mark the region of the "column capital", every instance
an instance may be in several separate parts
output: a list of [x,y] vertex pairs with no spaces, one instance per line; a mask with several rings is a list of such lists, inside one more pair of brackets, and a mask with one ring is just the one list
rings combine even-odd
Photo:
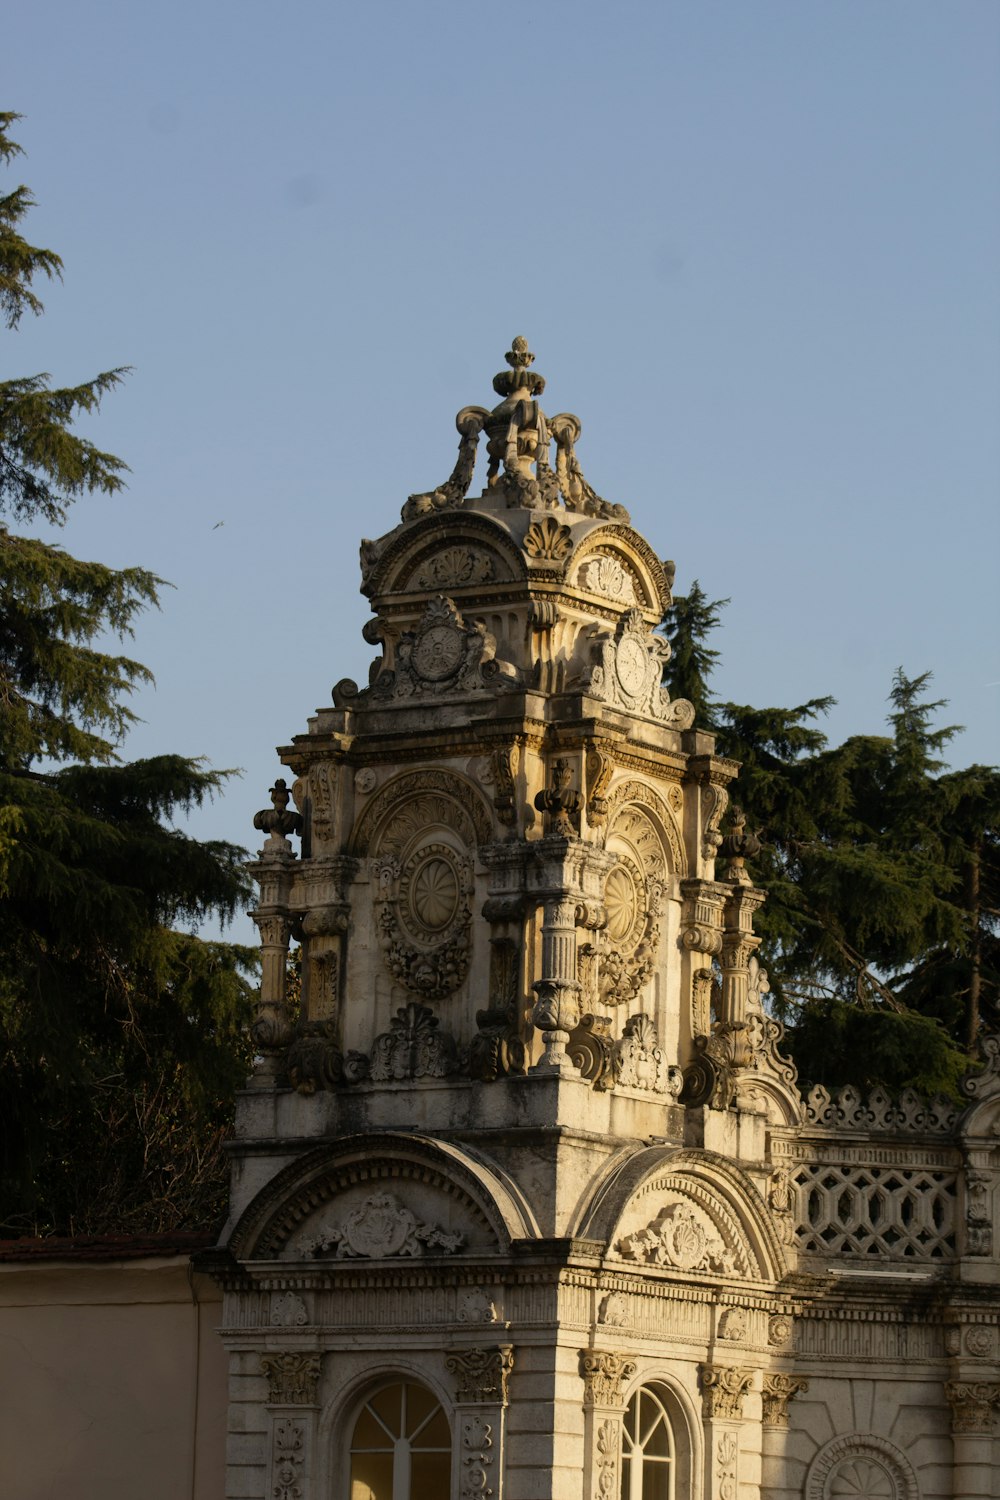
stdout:
[[636,1371],[636,1365],[633,1359],[623,1352],[586,1350],[581,1352],[581,1371],[584,1381],[584,1404],[608,1407],[620,1407],[622,1388]]
[[951,1407],[953,1433],[971,1433],[988,1434],[993,1432],[995,1424],[994,1412],[1000,1408],[1000,1383],[946,1381],[944,1387],[945,1395]]
[[742,1419],[744,1397],[753,1380],[754,1369],[750,1367],[726,1366],[704,1363],[699,1366],[701,1379],[704,1417],[708,1419],[721,1418],[732,1420]]
[[781,1372],[764,1373],[762,1390],[763,1426],[788,1427],[788,1404],[794,1396],[809,1389],[809,1381]]

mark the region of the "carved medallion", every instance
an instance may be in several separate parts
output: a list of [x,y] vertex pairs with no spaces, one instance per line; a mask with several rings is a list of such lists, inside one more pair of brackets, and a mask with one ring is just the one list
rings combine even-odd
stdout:
[[464,1240],[462,1233],[448,1233],[440,1227],[421,1222],[393,1193],[384,1192],[371,1195],[358,1207],[349,1212],[341,1223],[323,1228],[309,1248],[315,1257],[332,1253],[338,1258],[388,1258],[396,1256],[419,1257],[429,1248],[452,1254],[462,1247]]
[[451,676],[457,669],[463,655],[463,641],[459,630],[451,624],[440,624],[427,629],[418,638],[412,650],[412,661],[416,670],[425,680],[436,682]]
[[437,935],[449,926],[457,914],[461,888],[460,879],[453,852],[444,845],[433,845],[418,852],[403,875],[402,885],[407,905],[407,913],[415,929]]
[[628,946],[633,946],[637,934],[633,933],[639,912],[639,906],[633,862],[622,858],[609,874],[606,881],[604,902],[607,912],[606,930],[608,937],[618,944],[625,943],[629,938],[634,939]]

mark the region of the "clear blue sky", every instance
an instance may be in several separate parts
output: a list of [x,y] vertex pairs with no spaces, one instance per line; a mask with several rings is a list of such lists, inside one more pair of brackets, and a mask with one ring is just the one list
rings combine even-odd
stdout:
[[133,468],[126,496],[80,503],[63,540],[78,555],[149,566],[176,585],[139,625],[134,650],[157,674],[126,753],[184,752],[247,770],[195,829],[253,845],[251,819],[279,768],[275,756],[341,676],[367,677],[357,542],[392,528],[408,492],[440,483],[453,463],[457,408],[485,402],[513,334],[527,334],[548,382],[547,407],[579,414],[586,476],[676,565],[679,592],[696,576],[712,597],[729,596],[717,692],[743,702],[787,704],[832,692],[831,738],[882,730],[893,669],[934,670],[934,689],[966,732],[953,747],[956,764],[1000,759],[1000,610],[1000,5],[994,0],[727,0],[505,5],[433,0],[303,3],[37,0],[4,19],[3,107],[20,110],[21,176],[39,199],[26,232],[65,257],[66,281],[46,293],[47,316],[4,338],[4,375],[47,370],[67,384],[119,363],[136,367],[90,431]]

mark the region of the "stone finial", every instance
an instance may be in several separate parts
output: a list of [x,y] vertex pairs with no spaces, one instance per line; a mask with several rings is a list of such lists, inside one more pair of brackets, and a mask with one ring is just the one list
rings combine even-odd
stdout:
[[581,793],[569,789],[573,771],[566,760],[558,759],[553,766],[550,786],[537,794],[534,800],[536,809],[550,815],[550,833],[562,837],[571,837],[576,833],[572,819],[578,815],[583,799]]
[[[509,368],[495,375],[492,386],[502,401],[491,410],[476,406],[464,407],[455,420],[460,436],[458,460],[449,479],[431,491],[411,494],[402,510],[403,522],[464,504],[473,476],[480,432],[486,432],[488,460],[487,489],[504,495],[508,506],[541,509],[565,508],[585,515],[630,523],[626,509],[603,500],[585,480],[574,450],[582,429],[578,417],[566,412],[547,419],[536,399],[545,391],[545,378],[531,370],[535,357],[523,335],[516,336],[505,358]],[[550,447],[556,445],[555,469],[550,462]]]
[[750,877],[745,868],[745,861],[759,853],[763,846],[760,837],[746,829],[747,818],[742,809],[734,804],[731,813],[731,829],[722,840],[720,852],[728,861],[728,879],[739,884],[751,884]]
[[285,852],[290,850],[286,835],[290,833],[302,834],[305,821],[300,813],[288,810],[290,795],[284,778],[278,778],[270,791],[272,807],[258,811],[253,818],[253,827],[269,835],[265,849],[269,852]]

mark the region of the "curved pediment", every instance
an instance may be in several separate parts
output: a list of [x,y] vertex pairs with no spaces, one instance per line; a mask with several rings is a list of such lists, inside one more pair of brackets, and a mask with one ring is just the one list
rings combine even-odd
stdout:
[[487,595],[493,586],[525,581],[528,573],[521,548],[505,527],[492,517],[469,511],[451,511],[405,524],[378,542],[365,542],[362,549],[364,579],[362,591],[374,601],[383,596],[444,593],[461,599],[465,590]]
[[311,1152],[277,1174],[248,1205],[231,1234],[228,1249],[239,1261],[389,1260],[445,1256],[508,1254],[512,1239],[537,1235],[537,1226],[520,1193],[486,1160],[450,1144],[415,1135],[386,1133],[375,1136],[355,1136]]
[[415,771],[405,771],[386,782],[367,804],[358,819],[349,844],[353,855],[363,855],[388,843],[393,853],[399,853],[395,846],[410,836],[408,830],[441,827],[452,830],[467,849],[488,842],[493,836],[493,819],[480,791],[472,781],[449,769],[427,768]]
[[717,1153],[655,1145],[629,1154],[615,1162],[584,1206],[574,1231],[581,1238],[603,1242],[608,1259],[652,1273],[683,1273],[768,1282],[780,1280],[787,1271],[786,1260],[769,1210],[749,1177]]
[[580,539],[568,563],[567,576],[573,587],[626,608],[638,608],[650,617],[649,623],[658,623],[671,602],[670,580],[662,563],[644,538],[630,527],[616,521],[591,527]]

